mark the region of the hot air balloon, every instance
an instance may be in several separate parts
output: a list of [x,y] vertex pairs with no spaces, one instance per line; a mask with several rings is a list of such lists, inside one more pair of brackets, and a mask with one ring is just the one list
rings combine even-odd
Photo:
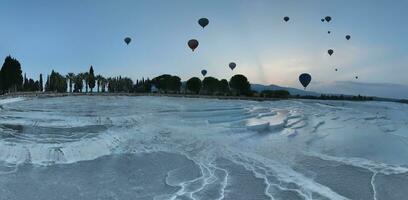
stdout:
[[324,22],[326,20],[322,18],[321,21],[322,22]]
[[348,40],[350,40],[351,36],[349,35],[347,35],[344,37]]
[[336,73],[338,70],[336,67],[335,69]]
[[290,18],[287,16],[285,16],[284,19],[285,22],[288,22]]
[[356,76],[355,75],[355,79],[358,79],[360,77]]
[[201,74],[204,76],[206,76],[207,72],[207,70],[201,70]]
[[329,22],[333,19],[329,16],[326,16],[325,19],[328,23]]
[[198,40],[194,39],[192,39],[188,41],[188,45],[192,50],[193,51],[197,48],[199,44]]
[[328,52],[328,53],[330,56],[335,52],[331,49],[329,49]]
[[304,73],[299,76],[299,80],[303,87],[306,89],[306,88],[309,84],[310,83],[312,78],[310,74],[306,73]]
[[124,40],[124,41],[127,45],[131,42],[131,38],[130,37],[126,37]]
[[236,63],[232,62],[229,64],[229,68],[232,70],[234,70],[235,66],[236,68]]
[[203,28],[204,28],[209,24],[209,20],[206,18],[202,18],[198,20],[199,25]]
[[328,31],[328,34],[332,33],[330,32],[332,31]]

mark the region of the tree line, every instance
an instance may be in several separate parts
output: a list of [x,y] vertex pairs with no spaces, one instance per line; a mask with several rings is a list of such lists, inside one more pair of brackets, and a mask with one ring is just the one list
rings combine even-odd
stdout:
[[186,92],[195,94],[216,95],[239,95],[252,96],[253,92],[251,88],[250,84],[248,80],[244,75],[239,74],[235,75],[228,81],[225,79],[218,80],[217,78],[213,77],[205,77],[202,81],[197,77],[193,77],[186,81]]
[[53,70],[47,77],[45,84],[43,84],[43,77],[41,73],[39,79],[35,80],[22,75],[21,65],[17,59],[7,56],[0,71],[0,94],[22,91],[36,92],[56,92],[63,93],[67,92],[74,93],[93,92],[96,88],[96,92],[125,93],[147,93],[154,92],[158,93],[181,94],[210,95],[247,96],[252,96],[266,98],[301,98],[312,99],[335,100],[353,100],[360,101],[373,100],[373,98],[359,95],[355,96],[334,95],[308,96],[291,95],[287,90],[265,90],[260,92],[252,91],[251,86],[248,80],[244,75],[238,74],[231,77],[230,80],[224,79],[220,80],[211,76],[201,79],[197,77],[193,77],[184,82],[182,82],[180,77],[168,74],[164,74],[151,79],[143,79],[133,82],[132,78],[119,76],[105,78],[101,75],[95,75],[93,66],[90,66],[89,71],[76,74],[70,73],[63,75]]
[[370,101],[374,100],[374,97],[365,96],[359,95],[332,95],[322,94],[319,96],[303,96],[297,95],[292,97],[296,98],[309,99],[328,100],[339,100],[356,101]]
[[44,92],[57,92],[61,93],[65,92],[76,93],[89,92],[93,93],[96,86],[96,92],[110,92],[115,93],[122,92],[131,93],[135,92],[140,93],[152,92],[167,93],[183,93],[194,94],[217,95],[251,95],[250,84],[245,75],[235,75],[228,81],[225,79],[219,80],[213,77],[206,77],[202,80],[197,77],[190,78],[187,82],[183,83],[180,77],[167,74],[160,75],[150,80],[149,78],[133,81],[131,78],[119,76],[106,78],[100,75],[95,75],[93,66],[90,66],[89,71],[77,74],[71,73],[64,75],[53,70],[48,74],[44,85],[42,73],[40,74],[39,79],[35,80],[31,78],[27,78],[26,75],[22,76],[21,64],[17,59],[7,56],[0,71],[0,93],[22,92],[31,92],[35,91]]
[[24,74],[24,78],[23,82],[22,91],[43,91],[43,81],[42,74],[40,74],[39,79],[40,80],[34,80],[31,78],[28,79],[26,76],[26,74]]

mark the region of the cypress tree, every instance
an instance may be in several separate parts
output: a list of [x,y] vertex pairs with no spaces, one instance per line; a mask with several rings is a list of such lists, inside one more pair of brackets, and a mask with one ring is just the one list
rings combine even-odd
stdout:
[[45,84],[45,91],[50,91],[50,77],[51,76],[47,75],[47,80]]
[[40,74],[39,83],[39,91],[43,92],[43,81],[42,74]]
[[3,91],[15,92],[21,89],[23,85],[23,78],[22,73],[21,66],[18,60],[15,59],[10,56],[7,56],[1,69],[1,78],[0,78],[2,81]]
[[28,79],[26,77],[26,73],[24,73],[23,86],[23,91],[28,91],[28,87],[29,89],[28,84]]
[[93,89],[95,86],[95,79],[93,67],[91,65],[89,72],[88,83],[91,90],[91,94],[93,90]]
[[82,72],[83,79],[85,82],[85,92],[88,93],[89,83],[89,73],[87,72],[83,73]]

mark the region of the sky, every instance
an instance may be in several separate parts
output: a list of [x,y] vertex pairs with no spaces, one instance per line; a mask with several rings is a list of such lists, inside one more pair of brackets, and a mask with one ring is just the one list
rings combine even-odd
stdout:
[[[59,0],[1,0],[0,5],[0,58],[10,55],[18,59],[28,77],[37,78],[40,73],[47,74],[53,69],[63,74],[70,72],[78,73],[88,71],[90,66],[94,67],[95,73],[107,76],[123,75],[135,79],[146,77],[153,77],[166,73],[178,75],[184,80],[194,76],[201,77],[200,71],[205,68],[210,76],[229,79],[233,74],[245,74],[251,83],[270,84],[302,88],[298,81],[299,74],[306,72],[312,75],[311,87],[337,81],[348,81],[366,83],[386,83],[408,85],[408,24],[407,0],[361,0],[357,1],[349,0],[203,0],[74,0],[67,1]],[[187,41],[192,38],[199,40],[200,44],[196,51],[192,52],[187,45]],[[203,16],[211,21],[205,29],[201,28],[197,22]],[[230,62],[238,63],[233,72],[227,67]],[[326,16],[331,16],[333,20],[329,23],[319,21]],[[122,40],[128,36],[132,38],[131,44],[127,46]],[[327,54],[328,48],[334,50],[332,57]],[[290,16],[289,22],[282,21],[284,16]],[[344,39],[347,34],[351,35],[351,40]],[[359,76],[358,81],[353,78]]]

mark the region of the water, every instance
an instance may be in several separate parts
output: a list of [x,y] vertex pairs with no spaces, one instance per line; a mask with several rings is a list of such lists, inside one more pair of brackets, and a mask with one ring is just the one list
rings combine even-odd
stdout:
[[81,97],[10,99],[0,101],[0,199],[198,199],[232,199],[236,200],[279,199],[403,199],[408,195],[408,105],[393,103],[290,100],[266,102],[158,97]]

